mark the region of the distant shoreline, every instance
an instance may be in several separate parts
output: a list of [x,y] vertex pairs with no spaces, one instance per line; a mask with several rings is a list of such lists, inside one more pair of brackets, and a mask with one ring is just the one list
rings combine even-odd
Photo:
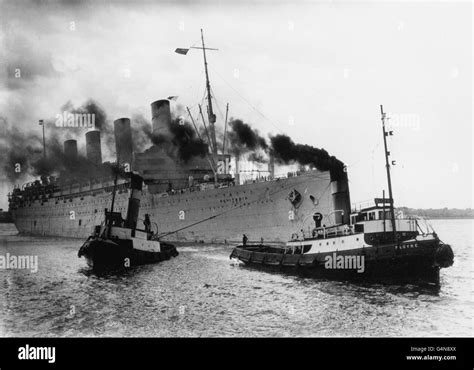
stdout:
[[434,219],[474,219],[474,210],[470,208],[461,209],[457,208],[432,208],[426,209],[403,207],[397,207],[396,210],[402,212],[406,216],[417,216],[425,218]]
[[450,216],[445,216],[443,217],[426,217],[424,218],[431,219],[463,219],[474,219],[474,216],[466,216],[464,217],[460,216],[456,216],[448,217]]

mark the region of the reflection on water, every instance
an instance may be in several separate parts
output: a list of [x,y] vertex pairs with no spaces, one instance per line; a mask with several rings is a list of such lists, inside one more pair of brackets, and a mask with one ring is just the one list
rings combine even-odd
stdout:
[[472,234],[473,220],[451,220],[432,222],[443,241],[451,244],[455,253],[455,265],[441,272],[441,287],[426,285],[388,285],[307,279],[297,276],[255,270],[229,258],[231,246],[199,245],[180,248],[178,257],[158,264],[141,266],[120,272],[95,273],[88,268],[84,260],[76,257],[81,240],[17,236],[5,230],[0,238],[0,254],[38,255],[39,269],[37,273],[20,270],[0,271],[0,335],[5,336],[293,336],[472,336]]

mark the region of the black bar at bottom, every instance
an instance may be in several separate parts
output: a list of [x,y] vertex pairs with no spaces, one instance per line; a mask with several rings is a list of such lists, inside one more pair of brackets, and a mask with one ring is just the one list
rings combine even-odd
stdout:
[[[192,367],[216,365],[222,368],[233,366],[261,365],[268,368],[288,363],[292,369],[305,365],[307,369],[372,368],[382,369],[387,368],[473,369],[473,338],[291,338],[279,339],[220,338],[212,339],[191,338],[187,339],[173,338],[0,338],[0,369],[34,369],[95,368],[99,363],[109,368],[116,366],[123,368],[129,366],[134,369],[169,367],[178,368],[182,366]],[[44,359],[31,359],[31,357],[41,357]]]

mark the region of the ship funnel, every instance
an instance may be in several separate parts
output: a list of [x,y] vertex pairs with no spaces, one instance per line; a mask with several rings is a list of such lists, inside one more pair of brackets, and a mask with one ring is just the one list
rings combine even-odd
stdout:
[[119,165],[127,164],[131,166],[133,155],[132,135],[131,130],[131,124],[129,118],[121,118],[114,121],[114,131],[116,150],[117,161]]
[[64,152],[66,159],[71,160],[73,160],[77,159],[78,154],[77,145],[77,141],[72,139],[70,140],[66,140],[64,143]]
[[169,100],[158,100],[152,103],[151,102],[152,124],[152,133],[154,137],[161,135],[168,136],[170,135],[171,115],[170,108],[170,104]]
[[90,131],[85,134],[86,140],[86,154],[88,160],[96,165],[100,165],[102,162],[101,150],[101,146],[100,131],[94,130],[95,131]]
[[131,191],[128,205],[127,214],[125,222],[125,226],[132,229],[135,229],[137,225],[139,210],[140,208],[141,194],[143,182],[143,178],[135,173],[131,173],[131,181],[130,185]]
[[331,179],[331,190],[333,205],[333,209],[335,212],[335,224],[349,224],[351,208],[350,207],[350,197],[348,181],[347,175],[335,180]]

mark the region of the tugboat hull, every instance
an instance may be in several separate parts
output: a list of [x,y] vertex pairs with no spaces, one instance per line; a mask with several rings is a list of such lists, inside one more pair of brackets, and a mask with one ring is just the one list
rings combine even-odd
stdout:
[[[145,230],[137,229],[137,225],[143,181],[142,177],[134,173],[130,173],[131,183],[131,189],[126,219],[123,220],[121,212],[105,212],[105,221],[103,225],[97,225],[92,235],[87,239],[78,252],[78,257],[84,256],[88,265],[94,269],[121,269],[144,264],[159,262],[178,255],[176,248],[170,244],[159,241],[150,229],[151,222],[147,213],[144,222]],[[115,187],[117,179],[116,175],[112,199],[112,210],[115,198]]]
[[405,283],[417,281],[439,284],[439,272],[441,267],[447,267],[452,264],[453,256],[451,248],[447,245],[432,241],[433,242],[404,242],[399,245],[393,244],[346,250],[303,254],[285,254],[284,249],[262,245],[250,247],[237,246],[232,252],[230,258],[235,258],[250,266],[284,272],[297,273],[307,277],[343,280],[353,280],[377,282],[390,282]]
[[107,239],[90,239],[83,244],[78,253],[78,257],[84,256],[89,267],[96,269],[119,269],[124,268],[167,260],[178,255],[176,248],[172,245],[167,243],[160,243],[161,250],[158,252],[142,250],[134,248],[131,240],[120,240],[114,241]]

